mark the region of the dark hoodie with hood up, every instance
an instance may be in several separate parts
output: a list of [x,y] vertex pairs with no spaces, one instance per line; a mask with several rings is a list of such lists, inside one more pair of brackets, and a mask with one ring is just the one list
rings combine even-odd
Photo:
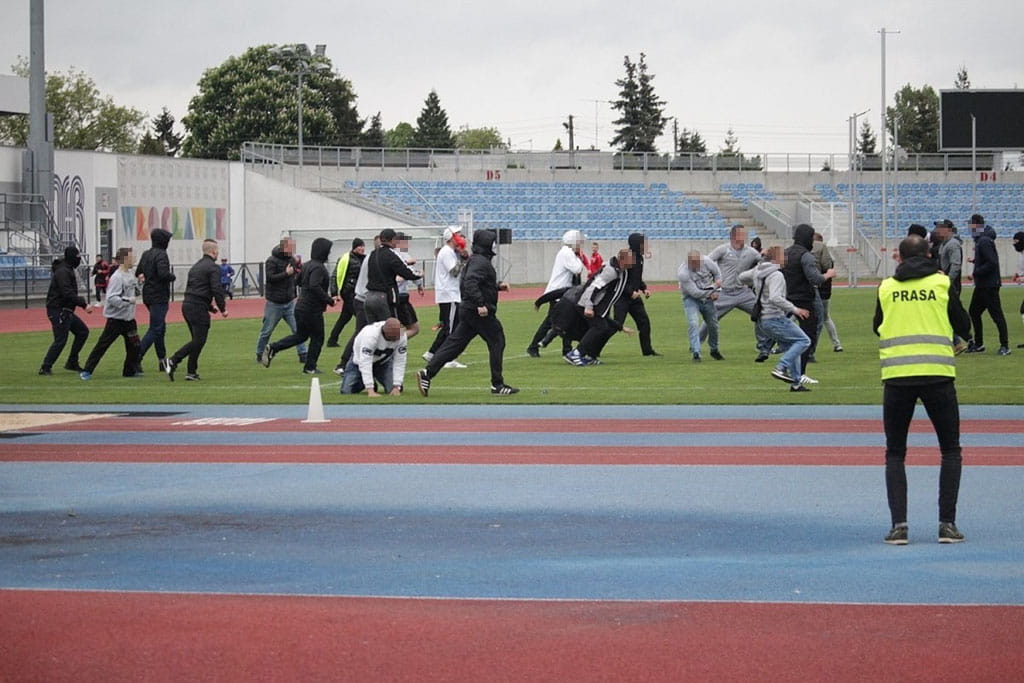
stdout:
[[461,301],[460,308],[470,309],[475,313],[477,308],[483,306],[487,308],[489,315],[495,315],[498,299],[498,281],[496,272],[491,262],[495,254],[493,248],[497,236],[493,230],[480,230],[475,232],[473,238],[472,253],[464,269],[460,285]]
[[642,233],[631,233],[628,237],[627,243],[633,253],[634,259],[634,265],[627,272],[625,296],[629,297],[633,292],[640,291],[642,292],[647,290],[647,286],[643,279],[644,255],[644,247],[645,235]]
[[303,265],[300,282],[301,291],[295,308],[323,313],[327,306],[333,305],[333,299],[330,295],[330,275],[325,265],[329,260],[332,242],[325,238],[317,238],[312,243],[310,255],[310,260]]
[[811,309],[815,301],[815,288],[826,282],[812,253],[814,230],[811,225],[801,224],[794,227],[794,244],[786,249],[784,265],[782,269],[786,282],[788,300],[798,307]]
[[172,235],[169,231],[157,228],[151,232],[151,247],[142,254],[137,264],[135,274],[144,276],[142,295],[144,304],[148,306],[169,303],[171,283],[175,281],[176,277],[170,265],[169,258],[166,251]]
[[46,307],[50,309],[58,309],[73,310],[77,307],[86,308],[88,302],[79,294],[77,281],[76,270],[81,263],[80,253],[77,247],[69,246],[64,251],[63,258],[56,259],[52,265],[52,275],[47,294]]
[[991,288],[1001,288],[1001,278],[998,252],[995,245],[996,233],[992,227],[986,225],[982,230],[977,232],[972,235],[975,241],[974,263],[973,278],[976,287]]

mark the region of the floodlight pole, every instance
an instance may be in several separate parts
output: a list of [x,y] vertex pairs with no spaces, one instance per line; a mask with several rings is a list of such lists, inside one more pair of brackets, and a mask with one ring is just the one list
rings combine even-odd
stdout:
[[887,212],[887,203],[886,142],[887,129],[886,124],[887,117],[886,106],[886,54],[885,50],[886,34],[891,33],[899,34],[900,30],[889,31],[883,26],[879,31],[881,38],[881,110],[880,114],[881,124],[881,220],[883,261],[882,266],[882,277],[887,276],[888,264]]
[[[314,63],[312,57],[325,57],[326,45],[316,45],[315,54],[310,54],[308,46],[304,44],[301,45],[273,48],[271,52],[284,60],[292,62],[294,73],[297,77],[297,99],[298,155],[299,176],[301,180],[304,163],[304,135],[303,112],[303,77],[316,71],[330,68],[322,62]],[[273,72],[287,72],[281,65],[276,64],[268,68]]]
[[849,118],[849,157],[848,170],[849,178],[848,197],[849,231],[848,262],[849,286],[855,286],[853,271],[853,253],[855,246],[855,232],[856,210],[855,171],[857,155],[856,143],[857,127],[857,118],[870,112],[870,108],[862,112],[852,114]]

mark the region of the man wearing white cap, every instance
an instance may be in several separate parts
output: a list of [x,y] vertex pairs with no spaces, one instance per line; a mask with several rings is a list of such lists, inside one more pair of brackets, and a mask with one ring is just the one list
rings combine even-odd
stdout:
[[[459,226],[450,226],[444,229],[443,237],[444,243],[436,255],[434,275],[435,299],[439,309],[440,326],[436,336],[428,351],[423,354],[423,358],[429,362],[456,325],[458,318],[458,309],[461,302],[460,287],[460,275],[468,259],[467,244]],[[460,364],[451,367],[466,367]]]
[[[562,239],[563,245],[556,255],[549,280],[543,294],[559,289],[565,289],[581,283],[582,275],[585,271],[586,267],[579,253],[585,238],[582,232],[574,229],[564,232]],[[531,357],[540,357],[539,346],[551,327],[551,317],[552,304],[527,349],[527,354]],[[563,339],[563,355],[571,351],[571,343]]]

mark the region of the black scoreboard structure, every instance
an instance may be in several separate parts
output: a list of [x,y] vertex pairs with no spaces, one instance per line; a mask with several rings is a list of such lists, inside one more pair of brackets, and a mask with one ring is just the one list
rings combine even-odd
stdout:
[[[973,149],[988,151],[1011,151],[1024,150],[1024,89],[1008,90],[940,90],[940,152],[969,151]],[[976,142],[972,145],[972,114],[974,118]]]

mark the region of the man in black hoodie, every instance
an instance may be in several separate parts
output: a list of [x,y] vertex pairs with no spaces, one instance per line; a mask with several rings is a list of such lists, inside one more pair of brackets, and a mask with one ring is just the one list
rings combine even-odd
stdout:
[[502,325],[496,316],[498,292],[510,290],[507,283],[498,281],[496,272],[491,262],[495,254],[493,248],[497,238],[495,232],[490,230],[478,230],[473,235],[472,253],[463,273],[460,289],[461,299],[457,325],[429,362],[426,368],[417,372],[418,389],[423,396],[428,396],[432,380],[448,362],[458,357],[478,334],[488,346],[491,377],[491,394],[504,396],[518,393],[519,389],[506,385],[502,376],[503,355],[506,341]]
[[69,333],[75,337],[64,369],[80,372],[79,355],[87,340],[90,330],[75,313],[75,308],[80,307],[90,314],[93,310],[93,305],[78,293],[76,270],[81,263],[80,250],[76,247],[70,246],[65,249],[63,258],[58,258],[53,262],[51,280],[47,294],[46,307],[47,316],[51,324],[54,339],[45,356],[38,372],[39,375],[51,375],[53,364],[63,350]]
[[169,308],[171,285],[177,278],[170,265],[167,249],[172,236],[169,231],[157,228],[151,232],[151,247],[142,254],[138,262],[135,272],[136,277],[143,276],[142,299],[149,313],[149,326],[146,333],[140,341],[136,374],[141,374],[143,357],[151,346],[155,346],[160,372],[166,371],[166,349],[165,345],[166,319]]
[[645,235],[641,233],[633,233],[628,236],[628,245],[633,254],[633,264],[627,271],[626,289],[621,297],[615,302],[614,319],[619,327],[623,327],[627,314],[633,317],[643,356],[660,356],[652,347],[650,321],[646,311],[644,300],[650,296],[646,284],[643,279],[643,269],[644,259],[650,255]]
[[[211,323],[210,313],[219,311],[225,319],[227,315],[225,296],[220,279],[220,269],[216,261],[219,251],[218,243],[211,239],[205,239],[202,245],[203,255],[189,270],[182,306],[182,313],[190,333],[190,340],[171,356],[165,364],[165,370],[170,380],[174,382],[174,372],[184,358],[188,358],[186,381],[199,381],[198,369],[198,359],[206,343]],[[216,300],[217,309],[211,305]]]
[[[296,304],[296,283],[298,271],[294,260],[295,242],[292,238],[282,238],[278,246],[273,248],[271,255],[265,263],[265,303],[262,327],[258,337],[256,349],[256,361],[260,362],[271,335],[279,322],[284,319],[292,334],[297,331],[295,312]],[[307,347],[304,342],[296,345],[299,362],[305,364],[307,357]]]
[[835,273],[834,268],[827,269],[824,273],[820,272],[815,258],[811,251],[814,239],[814,228],[806,223],[795,226],[793,234],[794,243],[786,249],[784,264],[782,270],[786,281],[787,299],[797,307],[809,310],[810,316],[799,319],[799,326],[812,342],[801,356],[801,367],[806,369],[810,351],[816,344],[818,329],[818,318],[816,311],[817,287],[832,279]]
[[975,284],[968,311],[972,321],[974,332],[973,340],[966,353],[979,353],[985,351],[981,313],[988,311],[998,330],[1000,345],[997,355],[1004,356],[1010,355],[1007,325],[1000,300],[1001,277],[999,257],[995,244],[996,234],[993,228],[986,225],[983,217],[979,214],[973,214],[970,220],[971,235],[975,241],[974,257],[967,260],[974,263],[973,273],[969,276]]
[[278,341],[268,345],[261,356],[261,363],[268,368],[273,358],[280,351],[295,346],[309,339],[309,345],[303,370],[305,374],[322,374],[316,365],[324,342],[324,312],[328,306],[334,306],[335,300],[330,294],[330,275],[325,265],[329,259],[332,243],[328,238],[316,238],[312,243],[309,261],[303,264],[299,286],[301,290],[295,310],[296,324],[297,328],[295,332]]

